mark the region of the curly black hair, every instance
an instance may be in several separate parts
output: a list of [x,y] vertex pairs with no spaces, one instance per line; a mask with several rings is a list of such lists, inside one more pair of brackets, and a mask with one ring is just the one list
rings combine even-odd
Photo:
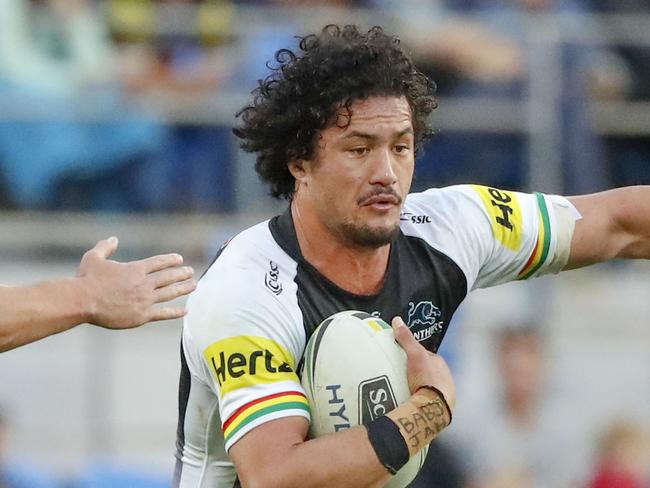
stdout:
[[399,39],[386,34],[381,27],[374,27],[364,34],[355,25],[327,25],[320,33],[300,37],[299,52],[283,49],[276,52],[275,59],[278,64],[267,78],[259,81],[251,103],[236,114],[244,124],[232,130],[240,140],[244,151],[257,153],[256,170],[261,178],[270,184],[272,196],[292,198],[295,182],[288,168],[289,161],[310,160],[313,156],[319,131],[323,130],[342,106],[351,115],[350,105],[356,100],[362,100],[372,96],[405,96],[412,110],[416,150],[433,131],[427,118],[436,106],[434,95],[436,88],[432,81],[416,69],[411,59],[399,45]]

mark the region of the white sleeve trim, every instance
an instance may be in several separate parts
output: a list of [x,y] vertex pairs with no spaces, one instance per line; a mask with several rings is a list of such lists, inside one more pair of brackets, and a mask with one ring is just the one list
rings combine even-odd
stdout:
[[554,255],[548,260],[547,265],[537,274],[557,274],[565,268],[569,260],[572,240],[575,228],[575,222],[583,217],[575,206],[567,198],[557,195],[547,195],[546,197],[550,204],[549,209],[553,215],[555,224],[554,226],[556,239],[556,243]]

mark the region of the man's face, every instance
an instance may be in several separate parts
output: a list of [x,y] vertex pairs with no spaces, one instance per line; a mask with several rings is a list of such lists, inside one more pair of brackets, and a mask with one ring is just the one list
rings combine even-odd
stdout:
[[337,120],[321,132],[313,160],[304,162],[304,173],[299,180],[298,193],[303,192],[302,197],[309,199],[320,221],[340,241],[357,247],[376,248],[388,243],[398,230],[401,205],[410,188],[414,167],[414,139],[411,110],[405,97],[373,97],[351,103],[351,118],[344,109],[339,110]]
[[500,345],[499,354],[500,370],[505,387],[511,392],[528,395],[535,395],[541,387],[544,375],[544,358],[541,339],[533,335],[517,335],[504,339]]

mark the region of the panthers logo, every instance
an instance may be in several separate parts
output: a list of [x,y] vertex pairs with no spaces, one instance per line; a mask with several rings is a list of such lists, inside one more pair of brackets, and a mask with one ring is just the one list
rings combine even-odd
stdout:
[[416,340],[421,341],[428,339],[434,334],[442,331],[444,323],[441,319],[441,312],[439,308],[434,305],[431,301],[421,301],[416,304],[413,302],[409,302],[408,318],[407,323],[409,328],[411,329]]

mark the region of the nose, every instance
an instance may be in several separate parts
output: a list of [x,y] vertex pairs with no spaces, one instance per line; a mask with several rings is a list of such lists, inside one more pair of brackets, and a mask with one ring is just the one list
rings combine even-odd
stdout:
[[397,182],[397,177],[394,168],[395,162],[389,148],[376,152],[376,159],[373,161],[371,179],[370,183],[374,185],[377,184],[384,186],[391,186]]

